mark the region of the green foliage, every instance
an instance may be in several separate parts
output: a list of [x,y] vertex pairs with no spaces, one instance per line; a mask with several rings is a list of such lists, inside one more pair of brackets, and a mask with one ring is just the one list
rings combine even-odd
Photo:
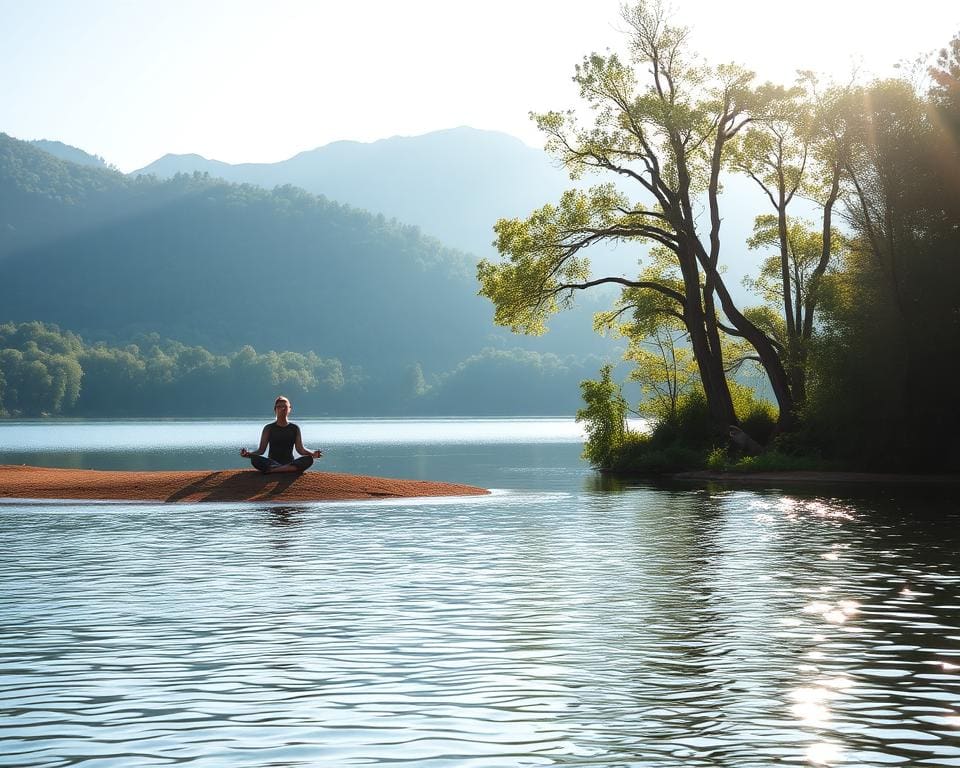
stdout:
[[[813,227],[813,223],[802,219],[787,218],[786,245],[793,298],[802,305],[806,304],[817,291],[822,278],[817,276],[817,266],[821,258],[824,240],[822,231]],[[749,248],[765,253],[759,272],[744,279],[744,285],[760,295],[772,307],[783,307],[783,294],[782,267],[777,216],[766,214],[755,217],[754,233],[747,241]],[[840,233],[834,230],[831,234],[831,259],[835,265],[844,258],[847,243]],[[781,315],[779,319],[781,326],[784,321]]]
[[833,280],[825,304],[822,333],[810,350],[815,372],[806,414],[807,441],[847,467],[879,470],[954,471],[960,461],[960,409],[956,408],[957,352],[960,347],[960,314],[957,310],[960,287],[960,200],[956,192],[960,169],[960,108],[935,94],[931,103],[902,81],[885,81],[849,93],[847,106],[857,129],[849,151],[850,216],[853,233],[850,256]]
[[726,448],[722,447],[716,447],[707,453],[706,462],[706,468],[715,471],[722,471],[726,469],[728,464],[728,457]]
[[682,398],[693,390],[700,382],[690,349],[679,346],[677,336],[669,332],[658,331],[651,340],[631,345],[626,357],[636,365],[630,375],[631,379],[638,381],[645,398],[640,407],[640,413],[658,421],[674,421]]
[[494,321],[516,332],[537,335],[545,333],[547,317],[570,305],[572,286],[583,284],[589,277],[589,262],[578,249],[570,250],[570,244],[584,232],[614,224],[627,200],[611,184],[591,188],[588,192],[570,190],[562,194],[558,205],[547,204],[535,211],[526,219],[501,219],[494,225],[497,249],[509,260],[497,264],[484,258],[478,263],[477,274],[480,285],[480,295],[489,298],[495,305]]
[[777,425],[777,412],[775,406],[769,402],[757,396],[752,388],[732,380],[731,385],[731,395],[733,399],[735,411],[738,417],[741,428],[752,438],[762,445],[767,445],[773,436]]
[[606,365],[601,368],[599,380],[584,380],[580,385],[585,407],[577,411],[576,421],[584,423],[587,439],[582,456],[595,467],[603,469],[612,467],[613,457],[623,443],[627,433],[626,424],[627,407],[619,386],[612,379],[612,365]]
[[743,431],[762,446],[769,444],[774,434],[777,425],[776,410],[768,403],[761,403],[757,402],[740,420],[740,426]]
[[722,438],[713,420],[702,389],[694,389],[680,398],[674,419],[657,421],[651,430],[652,446],[660,448],[673,445],[681,445],[687,448],[698,450],[707,449]]
[[77,401],[81,386],[82,369],[76,358],[80,348],[80,339],[72,334],[61,334],[58,328],[34,322],[17,326],[9,323],[0,326],[0,413],[37,416],[71,409]]
[[143,344],[112,347],[102,343],[87,346],[79,336],[42,323],[0,324],[0,412],[9,416],[78,415],[88,416],[149,415],[228,415],[256,412],[280,390],[299,397],[303,408],[318,405],[344,388],[348,383],[339,360],[321,358],[314,353],[274,352],[259,354],[249,345],[232,355],[214,355],[205,349],[171,341],[161,342],[157,336],[144,337]]
[[[712,419],[702,390],[695,387],[679,397],[675,412],[668,418],[655,419],[648,433],[625,432],[618,437],[615,430],[596,429],[597,439],[588,440],[584,455],[595,466],[621,475],[659,475],[707,468],[724,469],[736,466],[737,462],[729,459],[725,448],[716,446],[726,443],[726,435],[718,431]],[[758,441],[768,442],[776,426],[776,412],[771,404],[757,397],[749,387],[732,382],[732,395],[744,430]],[[592,386],[584,390],[585,400],[589,397],[587,410],[601,426],[615,422],[617,411],[615,404],[620,391],[609,379],[602,376],[600,382],[583,382]]]
[[[689,338],[681,322],[661,306],[660,294],[625,289],[621,298],[621,307],[613,313],[601,313],[595,321],[596,326],[612,328],[614,333],[627,338],[629,343],[623,358],[635,365],[630,374],[630,379],[639,383],[643,398],[638,412],[658,422],[675,420],[680,399],[699,386],[699,374],[696,362],[687,342]],[[624,309],[632,309],[633,322],[615,324],[615,318],[619,317]]]
[[591,413],[593,422],[598,425],[590,435],[583,455],[596,467],[621,475],[658,475],[705,468],[708,451],[718,439],[702,390],[695,390],[681,397],[674,419],[657,421],[647,434],[627,431],[617,434],[617,414],[622,413],[617,398],[620,390],[602,377],[600,382],[583,382],[595,386],[583,389],[589,407],[580,413]]
[[[698,230],[693,201],[704,192],[715,203],[723,145],[745,125],[744,112],[753,99],[750,89],[751,74],[734,66],[706,67],[686,51],[687,30],[671,24],[661,3],[640,2],[622,7],[628,54],[588,55],[576,69],[575,80],[585,109],[533,115],[546,137],[546,147],[575,178],[597,171],[634,183],[635,199],[630,199],[613,184],[565,193],[557,205],[545,205],[525,220],[501,220],[496,226],[501,263],[481,262],[478,271],[482,294],[494,301],[496,323],[524,333],[543,333],[546,318],[568,304],[573,291],[589,289],[604,282],[625,287],[616,309],[599,317],[598,325],[612,325],[621,313],[633,310],[637,339],[647,336],[668,317],[686,326],[699,367],[712,372],[704,385],[715,422],[733,420],[722,372],[722,354],[717,339],[714,289],[723,283],[716,259]],[[597,242],[640,242],[650,249],[635,280],[616,275],[591,279],[584,253]],[[680,385],[675,377],[642,375],[644,382],[663,382],[650,393],[669,411],[675,411]],[[639,362],[653,366],[653,361],[636,346]],[[739,313],[730,313],[735,324],[741,320]]]
[[706,467],[706,455],[704,450],[686,446],[677,442],[661,444],[652,436],[628,432],[627,438],[611,458],[610,471],[626,476],[663,475],[702,469]]
[[714,471],[729,472],[781,472],[804,471],[821,471],[834,469],[833,465],[816,456],[807,456],[785,453],[775,450],[766,451],[755,456],[731,456],[725,448],[717,448],[709,453],[706,463],[707,468]]

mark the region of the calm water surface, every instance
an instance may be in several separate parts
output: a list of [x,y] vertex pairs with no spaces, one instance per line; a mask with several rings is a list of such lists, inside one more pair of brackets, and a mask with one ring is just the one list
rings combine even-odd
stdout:
[[[10,766],[642,766],[901,765],[960,766],[960,509],[950,492],[830,489],[743,491],[714,487],[631,485],[601,481],[580,462],[577,425],[564,421],[300,421],[308,445],[325,447],[324,469],[479,483],[496,490],[489,498],[304,504],[284,507],[247,504],[176,505],[9,502],[0,504],[0,762]],[[0,463],[153,468],[241,466],[235,449],[255,442],[262,422],[0,424]]]

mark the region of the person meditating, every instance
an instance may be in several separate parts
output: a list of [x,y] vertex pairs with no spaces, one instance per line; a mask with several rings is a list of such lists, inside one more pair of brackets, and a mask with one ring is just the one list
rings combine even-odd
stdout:
[[[249,458],[253,466],[263,473],[303,472],[313,464],[314,459],[322,457],[322,451],[305,449],[303,445],[299,426],[288,421],[288,417],[292,410],[292,406],[288,398],[282,395],[276,398],[274,409],[276,414],[276,420],[263,428],[258,449],[252,452],[244,448],[239,449],[241,457]],[[294,460],[293,455],[294,447],[300,456]],[[269,446],[268,457],[262,455]]]

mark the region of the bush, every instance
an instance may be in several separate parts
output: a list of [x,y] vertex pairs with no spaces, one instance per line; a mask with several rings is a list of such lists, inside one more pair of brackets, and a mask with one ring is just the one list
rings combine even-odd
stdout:
[[625,440],[614,453],[610,470],[616,473],[630,475],[659,475],[706,468],[706,452],[692,448],[677,442],[662,446],[658,446],[653,436],[634,433],[628,433]]
[[730,389],[735,411],[739,420],[741,429],[748,435],[763,446],[767,446],[773,437],[777,423],[777,411],[774,405],[764,399],[758,398],[754,390],[735,381],[730,381]]
[[769,445],[774,434],[777,424],[776,415],[772,406],[764,402],[756,402],[746,414],[740,418],[740,426],[744,432],[763,446]]
[[599,381],[588,380],[581,382],[582,396],[587,406],[577,411],[576,420],[585,424],[587,439],[582,456],[597,468],[611,468],[614,462],[614,455],[624,441],[627,434],[626,427],[626,417],[627,407],[619,386],[612,381],[612,365],[604,365],[601,370]]
[[710,451],[707,456],[706,465],[708,469],[716,471],[724,471],[728,467],[730,460],[725,448],[717,447]]
[[658,421],[653,427],[651,435],[654,447],[663,448],[676,444],[680,444],[688,448],[707,448],[716,443],[720,438],[711,420],[705,396],[701,390],[694,390],[681,398],[678,404],[675,417]]

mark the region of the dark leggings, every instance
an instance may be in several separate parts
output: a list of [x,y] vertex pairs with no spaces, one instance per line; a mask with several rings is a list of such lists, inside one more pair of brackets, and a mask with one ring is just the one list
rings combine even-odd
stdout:
[[[274,469],[284,465],[270,458],[259,455],[253,455],[249,457],[253,467],[263,473],[267,473]],[[314,460],[312,456],[301,456],[288,463],[297,467],[301,473],[305,471],[313,464]]]

